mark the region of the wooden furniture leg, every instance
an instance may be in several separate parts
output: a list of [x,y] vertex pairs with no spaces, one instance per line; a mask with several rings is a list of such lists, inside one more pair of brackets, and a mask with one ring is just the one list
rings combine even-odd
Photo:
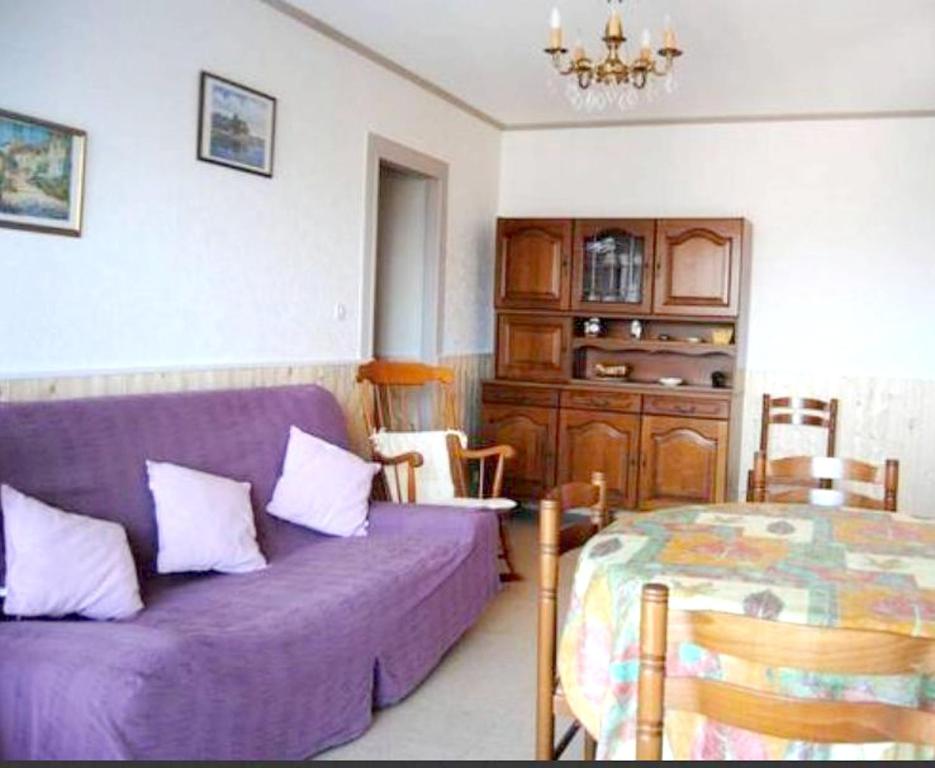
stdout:
[[636,760],[662,760],[662,749],[665,673],[667,646],[668,588],[658,584],[647,584],[642,589],[639,659]]
[[554,760],[554,739],[555,727],[553,707],[553,696],[555,681],[557,611],[557,597],[561,508],[557,500],[543,500],[540,507],[539,540],[540,581],[538,603],[538,653],[536,735],[536,760]]
[[588,761],[594,761],[596,758],[596,751],[597,743],[586,730],[582,727],[583,739],[583,760]]
[[512,550],[508,526],[508,521],[509,513],[498,513],[498,524],[500,544],[500,558],[504,561],[506,568],[506,573],[501,574],[500,579],[503,582],[508,582],[521,581],[522,577],[515,569],[512,562]]

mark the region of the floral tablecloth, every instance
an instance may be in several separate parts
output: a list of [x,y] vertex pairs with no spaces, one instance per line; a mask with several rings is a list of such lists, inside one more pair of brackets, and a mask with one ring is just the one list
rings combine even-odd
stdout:
[[[902,514],[796,505],[734,503],[711,506],[693,506],[623,516],[590,541],[580,554],[569,611],[559,647],[559,672],[570,706],[590,733],[598,738],[598,758],[634,759],[640,593],[643,583],[662,582],[670,588],[670,605],[676,609],[720,611],[800,624],[886,630],[917,636],[935,637],[935,520]],[[766,668],[684,644],[669,659],[669,673],[702,676],[804,698],[878,701],[935,710],[935,677],[918,675],[861,677],[810,673],[784,668]],[[666,712],[664,756],[681,759],[841,759],[935,758],[934,749],[915,745],[830,745],[785,741],[726,726],[690,713]]]

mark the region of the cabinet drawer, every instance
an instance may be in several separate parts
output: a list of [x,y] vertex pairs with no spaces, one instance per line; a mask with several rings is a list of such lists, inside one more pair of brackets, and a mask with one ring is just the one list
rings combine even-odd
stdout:
[[632,393],[612,392],[598,392],[586,390],[568,390],[561,393],[561,407],[566,408],[588,409],[640,413],[641,395]]
[[482,400],[486,403],[498,403],[552,407],[558,406],[559,394],[557,390],[517,387],[484,383],[482,387]]
[[658,395],[645,395],[643,406],[643,412],[649,414],[688,416],[702,418],[727,419],[729,415],[729,405],[727,401],[696,398]]

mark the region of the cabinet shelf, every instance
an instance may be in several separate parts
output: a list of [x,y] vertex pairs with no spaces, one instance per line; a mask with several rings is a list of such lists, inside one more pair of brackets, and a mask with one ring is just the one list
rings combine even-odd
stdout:
[[669,352],[679,354],[702,356],[718,354],[736,357],[736,348],[734,344],[724,345],[703,342],[665,341],[625,339],[598,337],[596,338],[574,338],[573,343],[573,349],[589,348],[617,352],[635,351],[649,353]]

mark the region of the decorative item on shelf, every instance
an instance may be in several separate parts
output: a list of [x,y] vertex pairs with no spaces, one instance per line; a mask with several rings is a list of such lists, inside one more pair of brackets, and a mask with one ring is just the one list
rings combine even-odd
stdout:
[[727,345],[731,343],[733,339],[734,329],[726,326],[725,328],[715,328],[711,333],[712,343],[720,345]]
[[599,287],[601,300],[605,302],[619,301],[620,273],[614,237],[607,237],[600,241],[601,253]]
[[630,329],[631,338],[638,340],[642,339],[643,330],[643,326],[640,320],[636,319],[631,322]]
[[592,317],[585,321],[583,328],[585,336],[591,338],[599,337],[602,333],[603,329],[601,319],[596,317]]
[[[626,40],[622,20],[612,0],[607,0],[612,9],[601,38],[607,50],[602,60],[591,60],[580,41],[576,43],[570,57],[566,56],[568,49],[564,47],[561,17],[556,7],[551,13],[549,42],[544,51],[550,56],[554,68],[559,75],[574,78],[569,88],[569,97],[575,109],[602,110],[609,105],[616,103],[620,109],[626,109],[635,102],[635,90],[624,90],[628,84],[638,91],[644,89],[651,81],[651,76],[664,77],[667,90],[674,90],[673,61],[684,53],[677,47],[675,35],[667,18],[664,30],[662,47],[653,54],[651,33],[647,28],[642,33],[639,53],[633,59],[628,56],[625,46]],[[589,89],[593,83],[597,88]]]
[[81,235],[86,135],[83,131],[0,109],[0,227],[74,236]]
[[596,363],[594,367],[595,376],[606,378],[612,378],[625,379],[629,372],[630,366],[624,364],[612,365],[606,365],[602,363]]
[[723,371],[714,371],[711,376],[712,387],[719,389],[727,388],[727,373]]
[[668,334],[662,333],[658,335],[657,340],[660,341],[666,342],[671,340],[671,336]]
[[697,336],[689,336],[685,338],[685,342],[693,344],[701,343],[702,339]]
[[602,246],[599,240],[588,240],[585,246],[585,258],[586,262],[585,267],[589,276],[587,292],[585,296],[586,300],[590,302],[597,302],[601,300],[601,296],[598,290],[598,280],[600,269],[600,259],[602,252]]
[[585,257],[582,297],[587,302],[641,303],[642,299],[643,267],[643,240],[620,230],[598,232],[594,237],[587,238],[584,245]]
[[672,388],[680,386],[684,381],[682,378],[674,377],[663,377],[658,379],[658,383],[663,386]]

